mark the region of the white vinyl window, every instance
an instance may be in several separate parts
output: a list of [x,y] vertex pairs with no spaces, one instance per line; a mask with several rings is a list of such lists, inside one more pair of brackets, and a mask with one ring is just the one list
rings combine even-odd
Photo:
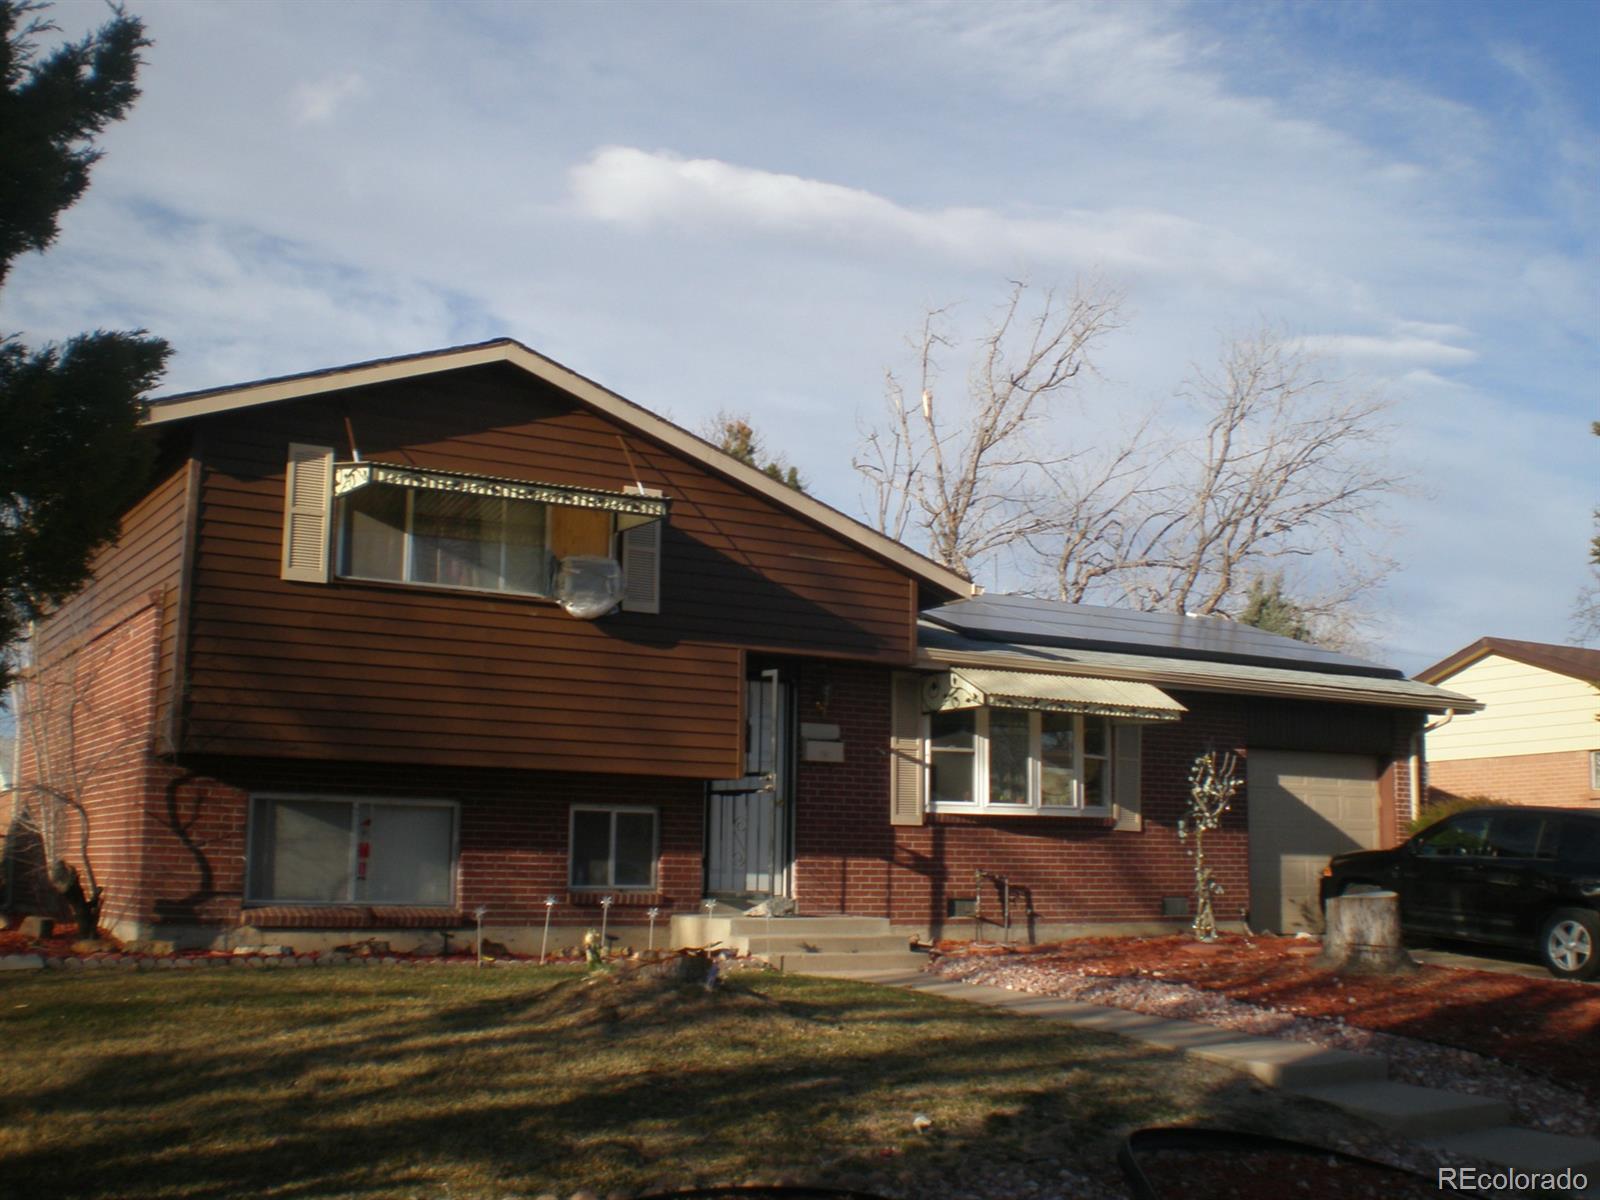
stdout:
[[246,899],[253,902],[430,906],[448,906],[453,903],[457,834],[457,805],[445,801],[371,800],[299,795],[253,797],[249,834]]
[[574,805],[571,810],[570,831],[570,886],[574,889],[608,889],[646,891],[655,889],[658,848],[658,813],[653,807]]
[[539,502],[460,492],[424,490],[374,483],[339,498],[335,506],[338,533],[337,574],[347,578],[390,581],[541,596],[551,595],[552,558],[548,545],[549,506]]
[[927,717],[928,794],[933,811],[974,811],[1101,815],[1111,812],[1111,722],[1106,718],[1048,711],[990,708],[939,711]]

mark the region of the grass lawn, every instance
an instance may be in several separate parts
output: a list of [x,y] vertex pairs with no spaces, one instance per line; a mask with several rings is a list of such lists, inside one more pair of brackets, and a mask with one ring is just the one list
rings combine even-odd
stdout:
[[[755,1178],[861,1188],[911,1198],[1007,1169],[1074,1170],[1112,1184],[1117,1135],[1136,1125],[1196,1121],[1327,1138],[1338,1123],[1323,1109],[1263,1091],[1232,1073],[1117,1040],[955,1002],[854,983],[750,972],[737,974],[717,993],[560,969],[412,969],[55,973],[0,979],[0,1191],[19,1197],[444,1196],[459,1198],[626,1192]],[[935,1121],[925,1136],[911,1129],[917,1112]]]

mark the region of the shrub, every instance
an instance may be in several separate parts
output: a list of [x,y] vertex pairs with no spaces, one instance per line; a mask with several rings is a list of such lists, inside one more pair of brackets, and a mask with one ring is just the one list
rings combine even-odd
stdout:
[[1422,807],[1406,826],[1406,836],[1412,836],[1445,818],[1461,811],[1488,806],[1503,805],[1507,802],[1498,798],[1483,794],[1460,796],[1441,794],[1443,798],[1431,801]]

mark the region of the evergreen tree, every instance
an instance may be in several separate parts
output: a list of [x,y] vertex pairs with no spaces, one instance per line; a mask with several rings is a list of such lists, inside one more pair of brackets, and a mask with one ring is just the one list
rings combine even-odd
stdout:
[[1307,615],[1301,607],[1284,594],[1282,575],[1274,575],[1269,578],[1257,577],[1251,581],[1245,605],[1238,618],[1239,623],[1250,625],[1271,633],[1307,642],[1315,641]]
[[722,451],[797,491],[805,492],[805,481],[796,468],[781,455],[769,459],[760,438],[747,419],[742,415],[719,412],[707,428],[706,437]]
[[[158,382],[170,350],[166,342],[139,331],[109,332],[101,330],[33,351],[14,336],[0,337],[0,648],[8,652],[0,667],[0,689],[10,680],[11,649],[33,621],[86,583],[92,554],[116,535],[120,515],[144,489],[153,450],[139,427],[143,395]],[[124,117],[138,94],[135,81],[146,41],[141,21],[115,8],[111,20],[84,38],[38,55],[38,39],[56,28],[38,16],[44,6],[24,0],[0,0],[0,284],[18,254],[46,250],[57,237],[59,215],[83,194],[100,152],[93,139],[106,125]]]

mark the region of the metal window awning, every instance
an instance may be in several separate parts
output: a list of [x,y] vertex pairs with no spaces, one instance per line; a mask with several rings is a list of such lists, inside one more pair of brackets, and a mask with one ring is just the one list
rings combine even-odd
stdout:
[[924,706],[929,712],[983,707],[1071,712],[1143,721],[1177,721],[1187,709],[1157,687],[1147,683],[1094,677],[957,667],[931,677],[924,689]]
[[343,496],[373,483],[417,489],[532,501],[615,513],[619,531],[667,518],[668,500],[660,495],[642,491],[613,491],[533,482],[490,476],[442,471],[368,461],[355,461],[334,464],[334,496]]

